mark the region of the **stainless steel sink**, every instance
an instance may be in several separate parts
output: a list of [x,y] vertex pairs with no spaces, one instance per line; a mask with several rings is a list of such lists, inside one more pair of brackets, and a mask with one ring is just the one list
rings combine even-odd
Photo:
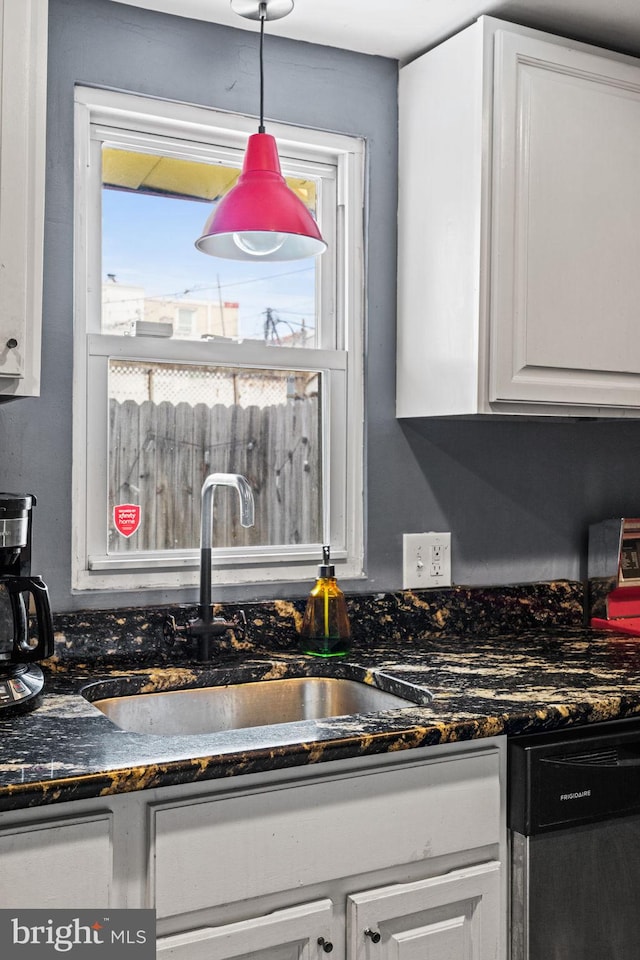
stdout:
[[407,707],[411,701],[358,681],[324,677],[302,677],[249,682],[235,684],[111,697],[92,701],[93,705],[121,729],[131,732],[169,736],[213,733],[251,727],[384,711]]

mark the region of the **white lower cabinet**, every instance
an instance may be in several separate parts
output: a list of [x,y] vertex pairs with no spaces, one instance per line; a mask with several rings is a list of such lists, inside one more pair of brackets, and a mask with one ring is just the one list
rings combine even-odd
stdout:
[[402,757],[373,758],[359,765],[323,764],[310,774],[291,771],[289,779],[246,789],[152,803],[148,810],[150,843],[149,904],[156,907],[159,928],[158,955],[183,960],[225,960],[237,957],[259,960],[318,960],[328,954],[335,960],[504,960],[506,935],[505,846],[502,745],[499,740],[411,751]]
[[[500,957],[500,862],[490,861],[476,866],[452,871],[448,874],[414,882],[394,884],[349,895],[347,899],[347,923],[346,956],[351,960],[479,960]],[[235,923],[203,928],[158,939],[157,955],[165,960],[229,960],[241,957],[251,960],[309,960],[331,953],[334,958],[343,957],[344,930],[333,918],[333,902],[327,899]]]
[[166,960],[318,960],[329,955],[334,960],[506,960],[507,909],[504,737],[452,744],[187,785],[160,788],[0,814],[0,899],[4,907],[153,908],[157,912],[158,956]]

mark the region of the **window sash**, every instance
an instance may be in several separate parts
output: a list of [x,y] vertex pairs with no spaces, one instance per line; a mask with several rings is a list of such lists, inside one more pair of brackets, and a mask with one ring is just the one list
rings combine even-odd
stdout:
[[[335,282],[339,242],[335,212],[338,204],[337,191],[337,166],[326,159],[304,161],[286,156],[279,150],[282,175],[318,179],[318,224],[329,249],[323,254],[322,268],[316,272],[316,321],[318,325],[318,345],[325,349],[342,349],[344,344],[344,326],[337,323],[336,286]],[[226,163],[240,169],[247,138],[243,135],[236,145],[221,149],[151,131],[134,135],[130,131],[111,129],[100,124],[90,123],[89,168],[96,172],[101,169],[102,146],[111,146],[184,159]],[[96,255],[91,264],[90,290],[94,291],[88,303],[88,326],[91,332],[100,333],[102,260]],[[87,199],[90,205],[89,215],[95,224],[95,236],[101,238],[101,178],[94,174],[91,178],[93,189]],[[203,225],[210,207],[203,203]]]
[[[347,442],[344,416],[348,361],[346,352],[263,346],[254,342],[242,343],[242,366],[262,370],[320,371],[323,376],[322,423],[325,436],[322,453],[324,542],[331,542],[336,558],[347,553],[344,541],[345,489],[340,480]],[[239,357],[236,345],[207,342],[156,340],[152,338],[91,335],[87,341],[87,365],[92,388],[89,398],[89,422],[96,426],[87,435],[87,482],[97,504],[108,503],[108,397],[107,380],[109,359],[136,360],[203,365],[237,366]],[[136,561],[139,568],[153,559],[156,566],[173,551],[146,551],[107,555],[104,548],[107,542],[108,518],[106,509],[89,511],[87,518],[88,561],[90,569],[115,569],[126,561]],[[263,559],[293,553],[299,558],[309,552],[288,545],[256,548]],[[238,548],[213,550],[219,560],[231,563],[240,563]],[[190,559],[197,558],[197,550],[174,552]],[[333,460],[339,461],[339,469],[334,465]],[[319,557],[314,545],[313,556]]]

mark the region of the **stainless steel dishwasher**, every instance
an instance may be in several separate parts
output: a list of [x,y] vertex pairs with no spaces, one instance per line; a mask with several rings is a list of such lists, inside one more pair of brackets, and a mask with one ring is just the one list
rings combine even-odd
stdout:
[[640,956],[640,718],[585,726],[551,734],[514,738],[509,745],[509,818],[511,849],[511,960],[638,960]]

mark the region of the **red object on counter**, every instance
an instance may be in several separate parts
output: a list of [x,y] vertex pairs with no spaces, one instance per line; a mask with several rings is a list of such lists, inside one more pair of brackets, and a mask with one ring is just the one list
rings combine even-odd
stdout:
[[594,629],[605,630],[637,636],[640,636],[640,617],[631,617],[614,619],[610,620],[595,617],[591,619],[590,624]]
[[607,614],[607,619],[626,618],[632,617],[633,618],[640,617],[640,587],[618,587],[610,592],[606,600]]
[[640,587],[628,587],[616,587],[606,598],[607,618],[592,617],[589,624],[596,629],[608,630],[632,635],[640,636]]

